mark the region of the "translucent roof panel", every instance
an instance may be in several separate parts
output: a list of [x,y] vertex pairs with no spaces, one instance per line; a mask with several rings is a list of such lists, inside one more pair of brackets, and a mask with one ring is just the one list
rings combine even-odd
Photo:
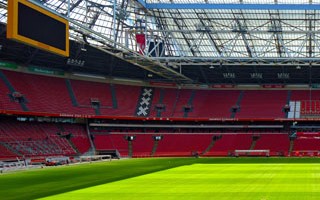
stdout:
[[201,3],[220,4],[276,4],[274,3],[281,4],[318,4],[320,3],[319,0],[274,0],[145,0],[146,3]]
[[[191,10],[153,10],[156,17],[160,19],[159,21],[166,24],[167,30],[158,30],[165,34],[169,33],[175,35],[175,45],[182,50],[184,55],[190,55],[190,50],[193,43],[189,43],[189,49],[185,46],[190,42],[198,39],[202,41],[199,45],[200,55],[204,57],[209,56],[218,57],[244,57],[248,58],[281,57],[311,57],[319,54],[319,43],[317,38],[318,34],[320,14],[318,10],[221,10],[211,9]],[[167,56],[174,56],[179,55],[174,53]],[[201,32],[204,36],[199,35]]]
[[[66,0],[36,0],[42,5],[70,19],[70,38],[102,47],[124,49],[147,54],[150,43],[157,46],[163,46],[166,57],[218,58],[237,58],[308,58],[320,55],[320,15],[319,10],[253,10],[247,9],[243,10],[235,9],[161,9],[145,10],[137,1],[117,0],[114,6],[114,0],[70,0],[70,6]],[[240,3],[240,0],[146,0],[150,3],[212,3],[221,4]],[[320,0],[276,0],[280,4],[319,4]],[[0,0],[0,21],[6,23],[6,0]],[[273,4],[276,2],[269,0],[241,0],[241,2],[251,4]],[[142,51],[137,41],[137,34],[145,35],[145,47]]]

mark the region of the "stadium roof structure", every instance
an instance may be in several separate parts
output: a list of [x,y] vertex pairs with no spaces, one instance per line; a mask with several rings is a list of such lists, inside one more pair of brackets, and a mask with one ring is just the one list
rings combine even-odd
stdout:
[[[28,0],[34,3],[68,19],[70,23],[70,39],[75,43],[70,47],[75,49],[70,57],[78,58],[80,54],[87,54],[85,66],[73,66],[72,70],[78,70],[100,68],[95,71],[106,75],[140,79],[174,81],[180,83],[215,84],[307,84],[320,83],[320,0],[154,0]],[[117,66],[109,66],[107,60],[93,59],[92,51],[82,52],[84,46],[88,48],[94,48],[109,55],[108,59],[114,59]],[[0,21],[6,24],[6,0],[0,0]],[[31,53],[28,63],[40,64],[38,56]],[[55,63],[62,58],[55,58]]]

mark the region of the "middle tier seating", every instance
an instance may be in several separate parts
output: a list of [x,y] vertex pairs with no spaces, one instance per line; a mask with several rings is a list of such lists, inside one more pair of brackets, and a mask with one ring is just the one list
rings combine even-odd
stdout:
[[[320,98],[320,91],[292,90],[290,99],[288,99],[288,90],[198,90],[167,88],[155,88],[151,108],[150,117],[168,117],[209,118],[231,118],[248,119],[263,118],[267,119],[278,118],[285,118],[286,114],[283,109],[288,100],[293,101],[303,101],[301,107],[303,115],[308,110],[313,110],[308,114],[320,114],[320,103],[316,102],[309,105],[307,101],[309,99],[316,100]],[[86,81],[73,80],[67,81],[63,78],[53,77],[3,70],[2,71],[17,92],[23,94],[26,101],[25,104],[29,111],[59,114],[78,114],[116,116],[127,116],[134,117],[139,97],[141,90],[141,86],[132,86],[115,84],[111,87],[109,83],[101,83]],[[12,102],[8,96],[10,92],[5,84],[1,79],[0,84],[0,110],[15,110],[22,111],[22,105],[16,102]],[[91,98],[100,101],[100,106],[97,111],[91,107]],[[164,106],[161,112],[157,112],[156,105]],[[232,114],[232,108],[236,106],[237,110]],[[184,109],[185,107],[189,108],[188,113]],[[79,105],[76,107],[75,98]],[[72,95],[71,88],[74,94]]]
[[15,102],[9,97],[10,93],[9,89],[6,86],[0,78],[0,109],[13,110],[21,110],[21,107],[19,103],[17,102]]

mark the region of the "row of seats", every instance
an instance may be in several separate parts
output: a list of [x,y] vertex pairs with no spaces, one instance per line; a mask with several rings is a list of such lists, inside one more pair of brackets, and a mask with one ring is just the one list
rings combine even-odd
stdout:
[[[232,117],[239,118],[283,118],[287,114],[282,110],[289,101],[310,100],[310,91],[291,91],[290,95],[288,90],[247,90],[243,91],[235,90],[195,90],[179,89],[155,88],[150,113],[150,117],[178,117],[201,118],[228,118]],[[91,104],[91,98],[100,101],[100,114],[111,116],[135,116],[136,109],[141,89],[139,86],[114,85],[114,92],[111,91],[111,84],[86,81],[74,80],[70,80],[70,85],[71,89],[68,89],[65,78],[52,77],[2,70],[3,74],[11,84],[15,90],[24,95],[26,107],[31,111],[49,113],[86,114],[95,115],[96,113]],[[7,110],[17,110],[22,111],[22,106],[10,98],[10,91],[3,80],[0,79],[0,109]],[[317,100],[320,96],[320,91],[313,91],[312,98]],[[155,107],[159,104],[165,105],[161,112]],[[184,108],[189,105],[191,109],[186,113]],[[306,105],[301,107],[307,109],[311,106]],[[234,106],[238,109],[233,110]]]
[[301,103],[301,115],[320,115],[320,101],[318,100],[310,101],[306,100],[308,101],[300,101]]

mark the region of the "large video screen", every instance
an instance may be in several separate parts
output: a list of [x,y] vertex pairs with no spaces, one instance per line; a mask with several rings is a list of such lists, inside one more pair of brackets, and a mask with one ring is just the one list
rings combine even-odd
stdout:
[[8,11],[7,34],[7,38],[16,40],[23,43],[64,56],[69,57],[69,26],[67,20],[52,13],[29,2],[25,0],[9,0],[8,3]]

